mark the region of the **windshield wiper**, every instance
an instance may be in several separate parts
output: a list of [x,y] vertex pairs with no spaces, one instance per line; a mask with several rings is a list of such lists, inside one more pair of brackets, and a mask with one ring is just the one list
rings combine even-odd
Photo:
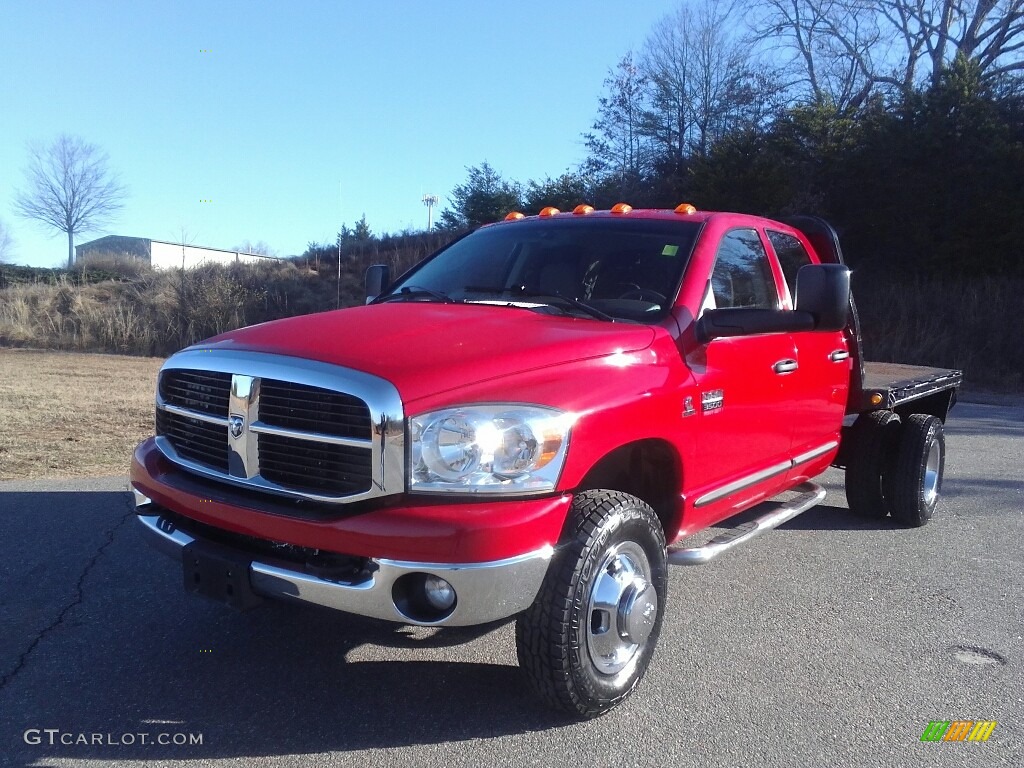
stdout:
[[555,298],[567,304],[593,318],[609,322],[615,322],[616,318],[578,299],[555,292],[549,293],[539,293],[533,294],[524,292],[523,295],[532,298]]
[[578,310],[591,317],[609,322],[617,322],[615,318],[578,299],[556,292],[545,292],[529,291],[521,287],[507,288],[476,286],[466,286],[463,290],[472,292],[491,293],[496,295],[507,294],[511,296],[535,299],[555,299]]
[[464,303],[441,292],[418,286],[403,286],[398,292],[385,295],[377,299],[374,303],[385,303],[390,301],[412,299],[420,299],[428,297],[443,303]]

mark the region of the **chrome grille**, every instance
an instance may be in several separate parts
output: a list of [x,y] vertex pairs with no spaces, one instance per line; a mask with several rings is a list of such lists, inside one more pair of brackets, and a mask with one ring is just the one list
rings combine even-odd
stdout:
[[371,435],[371,423],[369,409],[363,401],[353,396],[316,387],[271,380],[262,380],[260,391],[259,418],[261,422],[279,427],[353,438],[369,439]]
[[172,357],[161,372],[157,393],[157,446],[171,460],[198,474],[284,495],[329,502],[349,502],[404,491],[404,424],[401,402],[394,387],[378,377],[325,364],[258,353],[218,352],[186,351]]
[[319,491],[342,493],[357,493],[369,490],[371,482],[371,458],[369,449],[327,444],[269,434],[259,436],[260,474],[266,479],[286,487],[298,489],[312,488]]
[[179,454],[191,461],[197,462],[224,473],[228,473],[228,427],[158,409],[156,413],[156,433],[165,437],[172,443]]
[[189,370],[168,370],[161,375],[159,386],[162,399],[166,403],[193,411],[226,417],[228,413],[229,396],[232,377],[230,373]]

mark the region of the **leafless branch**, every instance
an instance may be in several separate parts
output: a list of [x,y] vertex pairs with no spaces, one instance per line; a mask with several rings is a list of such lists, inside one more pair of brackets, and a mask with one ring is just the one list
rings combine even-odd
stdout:
[[10,260],[12,254],[13,244],[13,239],[5,223],[0,219],[0,264]]
[[49,145],[30,147],[30,160],[25,171],[27,186],[15,196],[14,209],[19,216],[38,221],[68,235],[69,267],[73,265],[73,243],[75,234],[99,227],[121,208],[126,195],[125,186],[107,169],[108,157],[99,148],[76,137],[62,134]]
[[1020,68],[1014,58],[1024,45],[1024,0],[792,0],[761,0],[760,5],[768,11],[766,27],[784,38],[785,44],[795,50],[802,63],[809,94],[816,102],[828,97],[840,108],[855,108],[872,91],[880,88],[908,92],[926,83],[936,84],[943,73],[957,58],[974,63],[983,83]]

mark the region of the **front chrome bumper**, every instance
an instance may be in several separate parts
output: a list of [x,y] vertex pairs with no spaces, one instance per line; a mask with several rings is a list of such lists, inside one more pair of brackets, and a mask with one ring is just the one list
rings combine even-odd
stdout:
[[[373,559],[374,571],[362,581],[352,582],[331,581],[305,573],[254,560],[250,563],[249,578],[253,591],[266,597],[307,602],[355,614],[403,623],[430,626],[471,626],[507,618],[529,607],[538,593],[553,552],[551,545],[536,551],[504,560],[466,564],[422,563]],[[395,582],[406,574],[432,574],[447,580],[456,592],[457,602],[451,614],[439,621],[422,621],[404,614],[396,603]],[[180,562],[184,548],[197,540],[155,510],[147,515],[148,500],[136,491],[137,519],[148,542],[158,550]]]

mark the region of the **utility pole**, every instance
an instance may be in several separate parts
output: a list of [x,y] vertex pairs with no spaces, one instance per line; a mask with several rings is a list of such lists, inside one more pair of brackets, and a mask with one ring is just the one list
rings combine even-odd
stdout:
[[178,290],[178,348],[186,346],[193,342],[188,331],[189,319],[186,304],[187,287],[186,282],[186,248],[195,241],[195,236],[190,237],[183,223],[179,229],[179,236],[178,241],[182,251],[182,260]]
[[432,210],[439,200],[438,196],[433,194],[424,194],[422,200],[428,211],[428,221],[427,232],[431,231],[432,227]]
[[[341,229],[338,229],[338,296],[335,302],[335,309],[341,309]],[[341,179],[338,179],[338,219],[341,220]],[[341,225],[343,229],[346,223],[342,221]]]

